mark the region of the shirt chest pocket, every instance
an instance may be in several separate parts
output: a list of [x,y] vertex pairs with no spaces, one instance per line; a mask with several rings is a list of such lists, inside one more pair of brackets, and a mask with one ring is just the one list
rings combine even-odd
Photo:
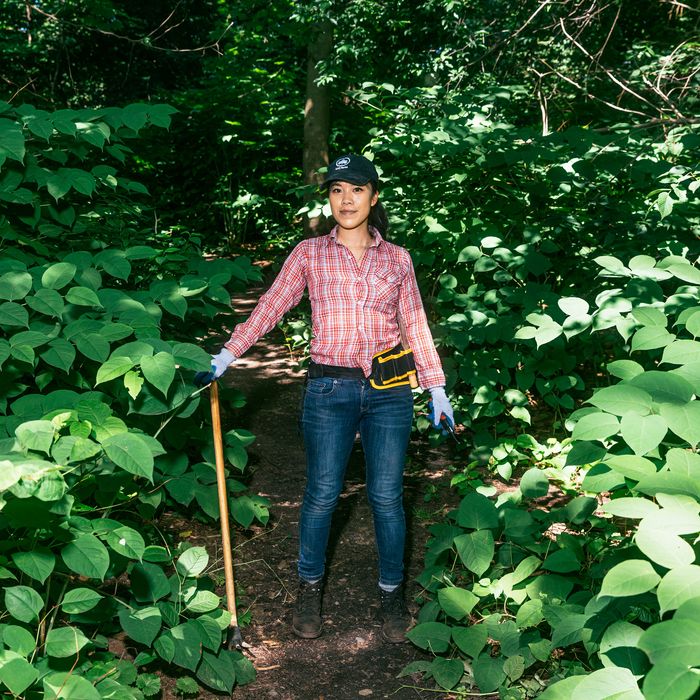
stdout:
[[376,270],[371,276],[371,281],[373,288],[373,295],[379,304],[398,304],[398,297],[402,279],[400,273],[391,269],[381,268]]

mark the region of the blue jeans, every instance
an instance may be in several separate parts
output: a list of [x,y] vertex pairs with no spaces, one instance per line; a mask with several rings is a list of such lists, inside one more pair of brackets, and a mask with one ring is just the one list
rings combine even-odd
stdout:
[[298,570],[300,578],[311,582],[323,577],[332,516],[342,490],[345,473],[356,435],[359,430],[365,458],[367,495],[373,516],[379,564],[379,583],[390,586],[403,582],[403,563],[406,525],[403,504],[403,470],[413,417],[413,396],[409,386],[380,390],[373,389],[368,380],[322,377],[307,380],[301,418],[307,461],[307,480],[300,517],[300,547]]

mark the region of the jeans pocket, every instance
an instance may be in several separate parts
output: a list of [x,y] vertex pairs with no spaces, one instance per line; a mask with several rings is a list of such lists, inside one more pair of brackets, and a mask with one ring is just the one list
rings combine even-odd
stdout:
[[317,378],[308,378],[306,385],[306,392],[308,395],[323,396],[331,395],[335,389],[337,384],[337,380],[331,377],[319,377]]

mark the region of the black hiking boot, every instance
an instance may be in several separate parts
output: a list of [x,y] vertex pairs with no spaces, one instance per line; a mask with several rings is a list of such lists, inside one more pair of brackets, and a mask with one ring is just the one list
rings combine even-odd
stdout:
[[385,641],[392,643],[401,643],[406,641],[406,633],[412,623],[412,619],[406,607],[404,596],[404,587],[401,583],[397,588],[389,592],[379,588],[380,602],[381,607],[380,611],[380,615],[382,623],[382,636]]
[[293,631],[296,636],[305,639],[318,638],[321,634],[322,623],[320,613],[321,609],[321,600],[322,582],[310,583],[300,579],[298,592],[293,615]]

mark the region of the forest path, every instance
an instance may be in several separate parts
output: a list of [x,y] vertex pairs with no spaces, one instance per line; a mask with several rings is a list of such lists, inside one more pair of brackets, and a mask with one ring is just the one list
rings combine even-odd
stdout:
[[[412,677],[397,678],[398,673],[412,660],[430,658],[411,644],[388,644],[382,640],[377,616],[377,575],[373,525],[364,487],[364,467],[361,450],[357,444],[346,475],[345,489],[333,520],[323,607],[324,626],[322,636],[315,640],[298,640],[291,631],[291,614],[297,583],[296,569],[299,512],[305,481],[305,460],[297,422],[304,372],[297,370],[276,329],[247,352],[225,375],[222,383],[237,387],[246,395],[247,405],[224,419],[224,431],[232,426],[246,428],[258,437],[250,447],[251,491],[269,498],[271,518],[267,528],[253,528],[243,540],[240,532],[233,532],[234,562],[239,614],[250,608],[253,622],[242,631],[258,674],[254,683],[234,689],[233,700],[350,700],[363,697],[405,699],[450,697],[442,693],[412,687]],[[408,524],[407,563],[409,599],[418,589],[412,578],[420,572],[427,533],[425,523],[416,516],[416,509],[423,504],[423,496],[442,472],[420,468],[411,453],[405,483],[405,504]],[[256,292],[232,299],[236,313],[246,317],[257,300]]]

